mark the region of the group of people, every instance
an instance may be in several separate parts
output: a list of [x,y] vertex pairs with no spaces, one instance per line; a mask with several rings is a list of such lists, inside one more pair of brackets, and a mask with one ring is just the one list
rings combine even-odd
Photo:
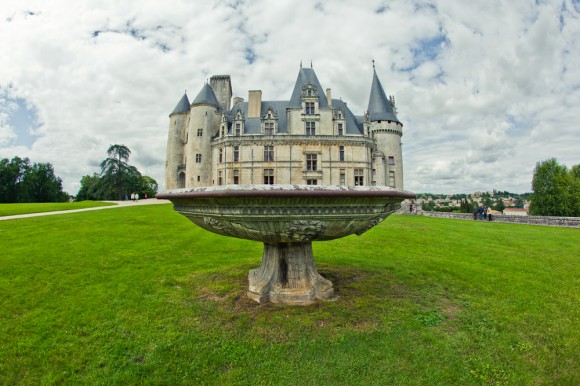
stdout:
[[473,215],[473,219],[476,220],[484,220],[492,221],[492,216],[490,212],[488,215],[488,208],[483,205],[478,206],[480,207],[474,206]]

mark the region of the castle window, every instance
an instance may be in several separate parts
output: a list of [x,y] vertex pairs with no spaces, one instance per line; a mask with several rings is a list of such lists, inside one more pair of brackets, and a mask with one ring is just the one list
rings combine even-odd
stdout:
[[395,187],[395,172],[393,171],[389,171],[389,186],[394,187]]
[[274,161],[274,149],[273,145],[265,145],[264,148],[264,161],[269,162]]
[[354,169],[354,185],[357,186],[363,186],[364,182],[364,170],[362,169]]
[[345,151],[344,146],[340,146],[339,149],[339,161],[344,161],[345,159]]
[[233,172],[233,184],[237,185],[238,183],[239,185],[239,171],[238,169],[234,169]]
[[202,161],[202,155],[199,153],[197,153],[195,157],[195,162],[197,163],[201,163]]
[[199,137],[203,136],[203,129],[201,128],[200,127],[197,131],[197,136]]
[[394,156],[390,156],[389,155],[388,160],[389,165],[395,165],[395,161]]
[[346,185],[346,176],[345,169],[340,169],[340,173],[339,184],[342,186]]
[[237,123],[236,122],[235,129],[235,136],[240,136],[241,134],[241,124]]
[[219,163],[222,163],[223,161],[223,149],[221,148],[219,148]]
[[264,179],[264,184],[271,185],[275,184],[274,183],[274,169],[264,169],[263,173]]
[[197,182],[200,182],[200,176],[197,176]]
[[264,127],[264,134],[267,135],[273,135],[274,131],[274,122],[265,122]]
[[219,171],[218,174],[218,185],[222,185],[222,171]]
[[306,135],[311,136],[316,135],[316,129],[315,122],[306,122]]
[[339,136],[343,136],[343,125],[342,123],[338,123],[338,134]]
[[235,145],[233,149],[233,160],[234,162],[238,162],[239,160],[239,146]]
[[307,115],[311,115],[315,114],[315,103],[313,102],[305,102],[305,114]]
[[308,179],[306,180],[307,184],[308,185],[318,185],[317,183],[317,179]]
[[306,154],[306,167],[307,171],[316,171],[317,169],[317,154]]

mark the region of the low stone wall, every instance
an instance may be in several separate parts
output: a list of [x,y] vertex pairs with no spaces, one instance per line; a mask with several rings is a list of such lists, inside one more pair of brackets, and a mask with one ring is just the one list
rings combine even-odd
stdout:
[[[504,215],[492,215],[492,222],[514,223],[538,225],[555,226],[565,227],[580,228],[580,217],[563,217],[541,216],[526,216]],[[465,220],[473,220],[473,214],[467,213],[436,212],[422,211],[418,211],[417,214],[430,217],[447,218]]]

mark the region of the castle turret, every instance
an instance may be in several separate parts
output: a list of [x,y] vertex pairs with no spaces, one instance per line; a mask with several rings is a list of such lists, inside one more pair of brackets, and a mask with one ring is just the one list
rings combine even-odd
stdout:
[[183,145],[187,140],[187,119],[189,112],[189,108],[190,104],[186,92],[184,94],[170,115],[170,123],[168,133],[166,164],[166,188],[169,189],[181,188],[185,186],[184,159]]
[[373,184],[391,186],[399,189],[403,189],[403,170],[402,147],[401,141],[403,124],[398,120],[396,113],[396,109],[394,105],[394,97],[387,98],[381,83],[373,67],[373,78],[368,108],[367,123],[369,130],[369,134],[373,139],[375,143],[375,148],[372,154],[373,180]]
[[206,83],[197,96],[191,104],[188,131],[188,144],[185,151],[186,166],[185,166],[186,186],[209,186],[213,184],[212,177],[211,141],[217,134],[221,117],[218,112],[221,111],[221,106],[211,86]]

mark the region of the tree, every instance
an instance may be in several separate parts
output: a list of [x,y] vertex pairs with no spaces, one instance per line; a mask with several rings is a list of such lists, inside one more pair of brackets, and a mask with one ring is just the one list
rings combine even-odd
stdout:
[[146,194],[150,199],[156,195],[158,189],[158,185],[155,179],[152,178],[148,176],[142,176],[139,183],[140,183],[140,188],[137,190],[140,191],[143,198]]
[[531,202],[529,212],[532,215],[555,216],[580,216],[580,179],[577,177],[579,165],[575,165],[569,172],[565,165],[560,165],[555,158],[539,162],[536,165],[532,182],[532,189]]
[[107,185],[114,187],[117,194],[117,199],[121,201],[124,190],[127,175],[133,171],[129,169],[128,160],[131,152],[125,145],[114,144],[108,148],[107,153],[109,157],[100,163],[102,177],[106,179]]
[[99,194],[101,182],[100,176],[96,172],[92,176],[88,175],[82,177],[80,182],[81,186],[76,196],[76,200],[80,201],[87,200],[100,200],[101,198]]
[[35,163],[31,164],[28,158],[23,159],[16,156],[12,160],[4,159],[0,159],[0,202],[13,203],[22,202],[59,202],[68,200],[68,194],[62,191],[62,180],[54,174],[54,167],[49,163]]
[[500,197],[498,197],[495,202],[493,206],[492,205],[492,209],[500,211],[504,212],[502,211],[505,209],[505,205],[502,198]]
[[0,160],[0,202],[11,203],[19,202],[20,192],[22,188],[21,184],[24,178],[25,170],[29,167],[30,163],[29,159],[27,158],[22,159],[18,157],[13,157],[11,161],[6,158]]
[[473,213],[474,207],[477,207],[477,203],[476,203],[471,200],[468,201],[467,198],[465,198],[461,200],[460,207],[460,213]]
[[54,167],[49,163],[35,163],[26,170],[23,182],[27,196],[27,202],[62,202],[68,200],[68,194],[62,191],[62,179],[54,175]]

